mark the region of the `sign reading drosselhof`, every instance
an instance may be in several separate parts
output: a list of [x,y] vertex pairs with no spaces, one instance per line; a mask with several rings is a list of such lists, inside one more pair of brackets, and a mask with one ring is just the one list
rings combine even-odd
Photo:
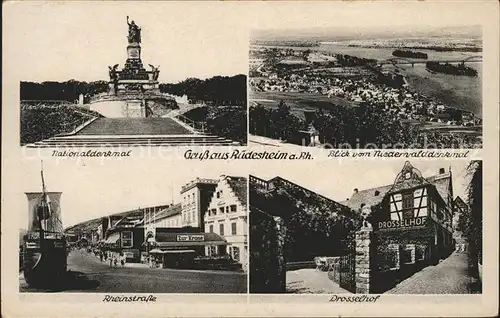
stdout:
[[408,228],[425,227],[427,223],[427,216],[421,216],[423,217],[409,218],[411,219],[395,220],[381,221],[377,223],[378,225],[378,229],[381,230],[388,230],[404,228]]

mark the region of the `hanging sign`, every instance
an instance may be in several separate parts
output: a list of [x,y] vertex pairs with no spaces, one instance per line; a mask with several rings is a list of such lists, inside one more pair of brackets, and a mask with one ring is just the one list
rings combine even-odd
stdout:
[[204,235],[177,235],[177,241],[204,241]]

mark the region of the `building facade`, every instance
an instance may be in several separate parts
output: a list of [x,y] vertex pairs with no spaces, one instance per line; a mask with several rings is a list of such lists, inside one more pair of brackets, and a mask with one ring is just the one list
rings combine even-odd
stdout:
[[207,207],[218,183],[218,180],[212,179],[204,179],[196,178],[196,179],[183,186],[180,193],[182,197],[181,205],[182,209],[181,214],[181,223],[178,227],[185,227],[187,226],[200,228],[202,231],[204,226],[204,218]]
[[228,254],[234,260],[242,265],[243,270],[247,271],[248,269],[247,216],[247,179],[243,177],[225,176],[221,176],[205,213],[204,222],[204,229],[205,233],[215,233],[227,240],[228,246],[206,246],[206,255],[211,256]]

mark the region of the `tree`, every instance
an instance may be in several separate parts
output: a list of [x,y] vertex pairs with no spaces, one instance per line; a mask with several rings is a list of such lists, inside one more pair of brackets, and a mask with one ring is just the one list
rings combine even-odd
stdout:
[[469,246],[469,254],[475,264],[476,263],[482,264],[482,228],[483,222],[482,199],[482,161],[478,160],[479,161],[472,161],[467,168],[467,174],[472,176],[467,188],[467,198],[469,206],[469,211],[466,215],[465,222],[465,233]]

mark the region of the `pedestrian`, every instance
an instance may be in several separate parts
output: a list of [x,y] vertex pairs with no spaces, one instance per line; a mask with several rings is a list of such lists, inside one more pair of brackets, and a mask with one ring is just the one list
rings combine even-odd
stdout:
[[125,267],[125,264],[126,258],[123,252],[120,252],[120,262],[122,267]]
[[114,268],[117,268],[118,258],[116,254],[117,253],[114,253],[113,258],[113,264]]
[[100,260],[102,263],[103,261],[103,252],[101,251],[98,252]]

